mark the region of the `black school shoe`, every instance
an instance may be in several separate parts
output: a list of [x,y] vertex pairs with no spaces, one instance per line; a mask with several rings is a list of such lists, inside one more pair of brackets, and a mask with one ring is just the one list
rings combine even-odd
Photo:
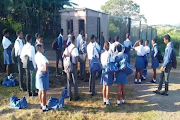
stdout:
[[156,83],[153,79],[149,82],[152,83]]
[[164,92],[161,93],[161,95],[168,96],[168,93],[164,91]]
[[75,101],[77,101],[81,98],[79,96],[75,98]]
[[106,106],[110,106],[112,104],[108,103],[110,104],[106,104]]
[[102,103],[105,105],[106,105],[106,102]]
[[38,96],[38,92],[37,94],[34,90],[32,93],[32,96],[35,96],[33,97]]
[[156,91],[158,90],[154,91],[153,92],[157,94],[161,94],[160,91]]

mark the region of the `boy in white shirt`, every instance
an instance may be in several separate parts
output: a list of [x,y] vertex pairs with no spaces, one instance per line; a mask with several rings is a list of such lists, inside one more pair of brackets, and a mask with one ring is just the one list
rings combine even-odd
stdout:
[[[33,78],[33,75],[36,70],[35,55],[35,50],[34,46],[31,45],[32,41],[32,38],[28,33],[25,38],[27,42],[26,43],[23,47],[22,50],[20,57],[23,63],[23,67],[26,66],[27,63],[27,68],[25,68],[26,72],[26,78],[27,76],[26,81],[27,91],[29,96],[37,96],[37,93],[35,93],[35,89],[36,91],[35,86],[35,78]],[[29,59],[29,61],[27,61],[27,56]],[[32,89],[33,87],[34,89]]]
[[75,36],[71,36],[71,43],[65,50],[63,54],[63,57],[66,57],[68,54],[68,50],[71,55],[71,61],[73,65],[73,68],[72,73],[67,73],[67,86],[69,99],[71,102],[72,97],[72,93],[71,90],[72,82],[70,81],[73,81],[74,91],[75,100],[79,100],[78,90],[77,81],[77,73],[78,63],[78,59],[79,55],[78,50],[75,46]]
[[15,50],[15,55],[17,58],[17,62],[19,74],[19,84],[20,90],[25,91],[25,86],[23,86],[23,72],[22,63],[20,57],[22,50],[23,46],[24,46],[23,42],[22,38],[23,40],[23,32],[18,30],[17,32],[16,30],[17,40],[16,38],[14,46]]
[[81,41],[83,33],[83,30],[79,30],[79,34],[77,38],[76,44],[78,51],[79,49],[80,41]]
[[11,54],[13,46],[13,45],[9,39],[8,40],[9,36],[9,31],[6,29],[4,29],[3,32],[3,38],[2,43],[4,50],[3,55],[4,53],[4,65],[6,65],[6,67],[8,79],[11,79],[13,77],[12,74],[12,61]]

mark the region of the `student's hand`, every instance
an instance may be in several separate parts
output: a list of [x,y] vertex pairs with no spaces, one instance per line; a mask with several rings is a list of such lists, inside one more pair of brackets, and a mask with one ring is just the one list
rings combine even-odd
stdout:
[[38,68],[34,68],[35,72],[37,69]]
[[160,69],[161,72],[165,70],[164,69],[162,66]]
[[46,71],[47,70],[43,70],[40,72],[44,74]]
[[155,56],[154,59],[157,59]]

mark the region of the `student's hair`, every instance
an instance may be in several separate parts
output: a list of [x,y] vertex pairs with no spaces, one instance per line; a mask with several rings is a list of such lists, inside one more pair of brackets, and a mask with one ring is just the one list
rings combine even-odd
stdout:
[[96,35],[91,35],[90,39],[92,40],[90,41],[94,40],[95,36]]
[[105,41],[104,46],[105,50],[107,50],[108,52],[109,48],[109,42],[107,41]]
[[38,37],[39,33],[36,33],[35,36],[36,39],[38,39]]
[[119,40],[119,36],[115,36],[116,39],[114,40],[117,41]]
[[36,47],[36,51],[38,51],[42,48],[42,44],[37,44]]
[[148,43],[149,45],[149,40],[146,40]]
[[111,37],[109,35],[108,39],[109,43],[111,41]]
[[84,30],[81,30],[83,29],[79,30],[79,34]]
[[38,36],[38,40],[40,38],[44,38],[43,37],[40,33]]
[[75,41],[75,36],[71,36],[71,43],[74,43]]
[[3,36],[7,34],[8,32],[9,34],[9,30],[5,29],[2,31]]
[[151,40],[154,41],[156,44],[156,39],[154,38]]
[[143,44],[143,40],[141,39],[138,41],[142,44]]
[[63,34],[63,29],[62,30],[61,28],[60,33]]
[[171,40],[169,35],[168,34],[163,37],[170,42]]
[[130,36],[130,34],[128,32],[126,35],[126,38],[129,38]]
[[84,33],[82,36],[83,37],[85,37]]
[[16,33],[17,37],[22,31],[21,30],[17,30]]
[[27,34],[25,38],[27,43],[28,42],[32,39],[32,38],[30,34]]
[[116,47],[117,51],[120,52],[122,51],[122,47],[119,43]]

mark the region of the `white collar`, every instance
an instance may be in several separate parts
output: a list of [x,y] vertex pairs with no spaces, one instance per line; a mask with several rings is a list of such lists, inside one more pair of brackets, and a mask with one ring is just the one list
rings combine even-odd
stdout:
[[62,37],[64,35],[60,34],[58,35]]
[[131,41],[128,39],[126,39],[126,41]]
[[170,46],[171,42],[169,42],[166,46],[168,46],[166,47]]
[[18,37],[17,36],[17,40],[21,40],[22,41],[22,39],[21,39]]
[[156,43],[153,45],[153,47],[158,44]]
[[26,45],[31,45],[31,43],[27,42]]

